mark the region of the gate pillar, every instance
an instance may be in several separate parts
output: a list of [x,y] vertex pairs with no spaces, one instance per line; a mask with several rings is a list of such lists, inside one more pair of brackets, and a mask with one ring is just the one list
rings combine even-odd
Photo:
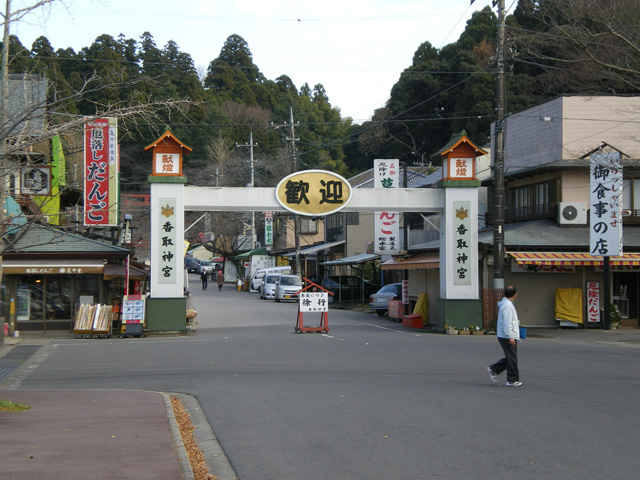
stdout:
[[478,238],[478,191],[481,184],[476,175],[476,157],[487,153],[469,141],[464,132],[455,138],[440,152],[442,156],[443,180],[437,185],[444,190],[444,211],[441,224],[440,257],[440,292],[438,326],[448,325],[460,328],[482,325],[482,302],[479,289]]
[[147,331],[186,331],[186,298],[184,292],[184,187],[187,179],[182,172],[182,155],[190,153],[191,149],[178,140],[170,131],[166,130],[162,136],[150,145],[144,151],[152,150],[153,162],[152,174],[148,178],[150,185],[151,264],[150,277],[150,295],[148,301]]

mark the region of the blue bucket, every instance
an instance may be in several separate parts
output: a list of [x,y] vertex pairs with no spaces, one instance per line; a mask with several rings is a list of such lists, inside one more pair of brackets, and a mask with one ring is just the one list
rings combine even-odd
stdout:
[[524,327],[519,327],[519,331],[520,339],[526,339],[526,337],[527,329]]

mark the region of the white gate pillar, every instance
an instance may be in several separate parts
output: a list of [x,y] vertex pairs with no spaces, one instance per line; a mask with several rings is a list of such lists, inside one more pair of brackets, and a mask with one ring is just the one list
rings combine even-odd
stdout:
[[145,148],[145,151],[152,149],[153,161],[152,173],[149,177],[150,186],[151,244],[150,296],[147,301],[146,331],[186,331],[186,298],[184,290],[184,190],[187,178],[182,174],[182,153],[191,153],[192,149],[181,143],[168,129],[160,138]]
[[483,323],[479,285],[478,240],[478,190],[481,184],[476,175],[477,157],[487,153],[469,141],[464,132],[451,140],[440,152],[442,157],[443,179],[438,186],[444,190],[444,212],[441,224],[440,259],[440,291],[438,323],[439,328],[447,325],[459,328],[482,327]]

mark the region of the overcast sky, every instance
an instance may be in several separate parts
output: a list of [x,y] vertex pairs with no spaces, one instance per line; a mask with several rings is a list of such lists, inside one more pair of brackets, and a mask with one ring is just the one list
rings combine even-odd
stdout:
[[[98,35],[107,34],[117,38],[119,34],[138,40],[143,32],[150,31],[160,49],[170,40],[175,41],[183,52],[190,54],[199,70],[205,73],[209,62],[217,57],[228,36],[236,33],[245,39],[253,55],[253,61],[267,78],[272,80],[283,74],[288,75],[299,89],[306,82],[312,87],[319,83],[323,85],[332,105],[340,109],[343,117],[349,116],[359,123],[370,118],[374,110],[384,105],[394,84],[403,70],[411,65],[413,54],[422,42],[427,41],[439,48],[458,39],[472,13],[492,4],[490,0],[476,0],[472,7],[469,0],[221,0],[61,0],[68,8],[59,2],[47,13],[43,10],[12,25],[11,33],[17,36],[25,47],[30,49],[34,40],[42,34],[48,38],[54,49],[71,47],[76,51],[91,44]],[[36,0],[12,0],[13,10]]]

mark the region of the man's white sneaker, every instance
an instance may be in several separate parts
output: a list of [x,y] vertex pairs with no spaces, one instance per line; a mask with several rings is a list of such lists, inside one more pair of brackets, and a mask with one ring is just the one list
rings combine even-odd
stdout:
[[518,381],[514,382],[506,382],[505,386],[506,385],[508,387],[519,387],[523,385],[522,382]]
[[487,367],[487,371],[492,382],[497,383],[498,379],[496,374],[492,371],[490,367]]

